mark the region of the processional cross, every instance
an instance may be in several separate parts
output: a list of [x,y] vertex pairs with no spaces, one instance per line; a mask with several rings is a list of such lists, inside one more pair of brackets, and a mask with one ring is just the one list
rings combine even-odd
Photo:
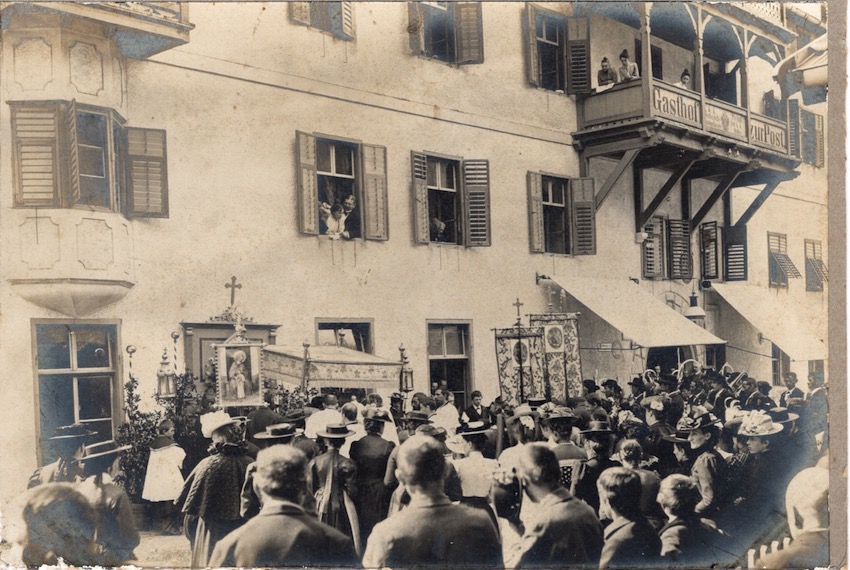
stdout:
[[518,322],[521,321],[521,314],[520,312],[521,308],[524,304],[520,302],[519,298],[517,298],[516,302],[512,305],[516,307],[517,311]]
[[235,299],[236,289],[242,289],[242,284],[236,284],[237,278],[232,275],[230,284],[225,284],[225,288],[231,289],[231,298],[230,305],[233,306],[235,305]]

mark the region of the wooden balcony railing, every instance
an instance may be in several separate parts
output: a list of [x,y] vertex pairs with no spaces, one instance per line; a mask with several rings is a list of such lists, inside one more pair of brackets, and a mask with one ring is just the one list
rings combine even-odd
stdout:
[[789,154],[789,134],[786,122],[761,115],[723,101],[703,97],[700,93],[658,80],[644,79],[616,85],[605,91],[587,96],[580,101],[579,130],[583,131],[609,128],[620,125],[631,120],[657,118],[676,122],[688,128],[719,136],[784,155]]

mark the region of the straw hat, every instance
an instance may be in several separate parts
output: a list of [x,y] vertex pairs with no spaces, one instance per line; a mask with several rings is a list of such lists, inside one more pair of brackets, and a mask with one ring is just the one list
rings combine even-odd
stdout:
[[721,426],[719,418],[710,412],[705,412],[695,417],[685,416],[680,419],[677,425],[677,430],[679,431],[688,432],[705,429],[712,426],[719,427]]
[[280,423],[267,426],[264,432],[259,432],[253,436],[257,439],[263,440],[272,439],[288,439],[293,438],[303,432],[303,430],[299,428],[295,428],[291,423]]
[[612,433],[609,422],[602,420],[592,420],[589,424],[588,429],[579,431],[582,434],[610,434]]
[[349,430],[347,425],[343,424],[328,424],[324,431],[318,431],[316,436],[329,439],[343,439],[352,435],[354,435],[354,431]]
[[789,412],[787,408],[780,407],[776,407],[771,409],[767,412],[773,421],[782,424],[794,422],[800,418],[799,414]]
[[531,406],[526,403],[520,405],[515,408],[512,415],[506,419],[506,423],[513,423],[523,417],[529,417],[535,420],[539,417],[539,413],[531,408]]
[[85,438],[89,436],[96,435],[96,432],[89,431],[84,424],[79,423],[71,425],[58,427],[54,429],[53,436],[48,439],[55,441],[59,440],[66,440],[78,438]]
[[213,432],[222,427],[239,423],[239,420],[232,418],[230,415],[223,411],[214,411],[200,416],[201,430],[204,437],[208,439],[212,437]]
[[774,422],[768,414],[761,410],[757,410],[751,412],[742,418],[742,422],[738,432],[740,436],[755,437],[759,437],[772,435],[778,433],[783,430],[783,424]]
[[474,421],[469,423],[465,426],[460,426],[457,430],[457,435],[466,436],[470,436],[474,435],[487,433],[489,429],[486,423],[482,421]]
[[571,408],[563,406],[559,406],[550,410],[549,413],[541,418],[541,423],[546,424],[556,422],[574,422],[577,418],[577,416]]
[[131,449],[132,445],[126,445],[120,446],[113,440],[93,444],[85,447],[83,457],[78,460],[82,462],[90,461],[98,458],[116,455],[124,451]]

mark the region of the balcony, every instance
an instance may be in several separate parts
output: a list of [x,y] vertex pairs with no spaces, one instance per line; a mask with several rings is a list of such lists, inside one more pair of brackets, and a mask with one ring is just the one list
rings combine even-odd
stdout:
[[647,121],[668,132],[679,131],[686,135],[682,142],[685,147],[696,144],[716,146],[721,152],[731,149],[740,155],[745,149],[751,157],[764,156],[783,164],[793,159],[789,154],[789,135],[787,122],[764,116],[722,101],[705,97],[699,93],[653,78],[618,84],[605,91],[587,96],[579,102],[579,131],[572,136],[585,143],[609,131]]
[[30,2],[22,4],[15,2],[0,2],[0,10],[4,15],[21,13],[56,12],[105,25],[108,33],[124,56],[137,59],[142,59],[189,42],[189,33],[193,27],[188,18],[188,2]]

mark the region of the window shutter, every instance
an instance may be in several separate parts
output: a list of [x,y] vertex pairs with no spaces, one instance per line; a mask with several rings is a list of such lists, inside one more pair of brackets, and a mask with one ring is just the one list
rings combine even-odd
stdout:
[[763,96],[763,114],[766,116],[778,119],[780,114],[778,107],[778,102],[774,95],[774,92],[771,90],[766,92]]
[[793,157],[801,158],[801,127],[800,108],[799,101],[795,99],[788,99],[788,118],[789,140],[789,152]]
[[363,224],[364,228],[363,238],[373,240],[388,240],[388,206],[386,162],[386,147],[374,145],[362,144],[361,148],[363,180],[363,205],[362,212],[364,216]]
[[572,178],[570,182],[572,211],[572,238],[573,247],[571,252],[575,255],[595,255],[596,251],[595,232],[595,180],[591,178]]
[[644,226],[644,231],[648,237],[643,243],[642,250],[642,269],[644,278],[659,278],[664,276],[664,247],[665,243],[664,228],[664,219],[659,217],[654,217]]
[[690,220],[675,220],[671,219],[667,221],[668,245],[668,255],[669,279],[691,279],[693,276],[693,269],[690,239]]
[[467,64],[484,63],[483,42],[482,8],[480,2],[459,2],[455,6],[456,62],[460,64]]
[[566,64],[567,74],[567,94],[591,93],[591,84],[589,22],[588,17],[569,17],[567,21],[567,48],[565,52],[567,60]]
[[407,31],[408,31],[411,51],[415,54],[420,56],[424,51],[424,21],[421,7],[418,2],[408,2],[408,11],[409,19]]
[[723,229],[724,263],[724,277],[725,281],[745,281],[748,279],[747,244],[747,225],[729,226]]
[[417,243],[430,243],[429,209],[428,204],[427,175],[427,156],[421,153],[411,152],[412,176],[412,188],[414,208],[414,241]]
[[353,11],[353,2],[349,1],[342,1],[341,4],[342,29],[342,33],[346,38],[354,40],[355,35],[355,23]]
[[154,217],[167,218],[168,213],[166,134],[165,130],[133,128],[126,127],[128,179],[127,196],[125,200],[127,217]]
[[74,100],[70,102],[60,104],[62,111],[64,124],[61,132],[64,136],[64,143],[61,148],[67,158],[68,186],[67,191],[67,195],[61,196],[61,200],[67,206],[73,205],[79,202],[81,193],[79,175],[79,168],[76,115],[76,104]]
[[814,166],[819,167],[823,167],[825,164],[825,147],[824,124],[824,116],[815,113],[815,124],[814,141],[815,147]]
[[60,179],[58,153],[60,122],[59,108],[56,104],[44,105],[23,105],[12,103],[12,127],[14,135],[14,142],[16,182],[15,205],[35,207],[42,206],[59,206],[59,197]]
[[540,82],[539,75],[539,55],[537,47],[536,29],[537,15],[538,11],[532,4],[527,4],[524,13],[525,19],[523,32],[524,30],[526,65],[527,79],[531,85],[539,86]]
[[701,267],[701,277],[708,280],[719,278],[719,259],[718,236],[718,229],[717,222],[713,221],[704,223],[700,225],[700,245]]
[[489,176],[489,164],[487,160],[465,160],[463,164],[464,190],[464,204],[466,215],[464,226],[465,234],[465,245],[472,247],[491,245],[489,197],[490,193]]
[[543,215],[542,192],[542,175],[537,173],[528,172],[527,176],[530,247],[531,252],[536,253],[541,253],[545,252],[545,232]]
[[297,131],[298,171],[299,230],[303,233],[314,235],[319,235],[318,216],[318,200],[316,154],[316,138],[311,134]]
[[289,3],[289,12],[290,18],[293,22],[304,25],[309,26],[311,25],[311,17],[310,2],[301,2],[295,1]]
[[822,257],[822,246],[820,242],[808,241],[806,243],[806,257],[814,272],[820,281],[824,282],[828,282],[828,272]]

